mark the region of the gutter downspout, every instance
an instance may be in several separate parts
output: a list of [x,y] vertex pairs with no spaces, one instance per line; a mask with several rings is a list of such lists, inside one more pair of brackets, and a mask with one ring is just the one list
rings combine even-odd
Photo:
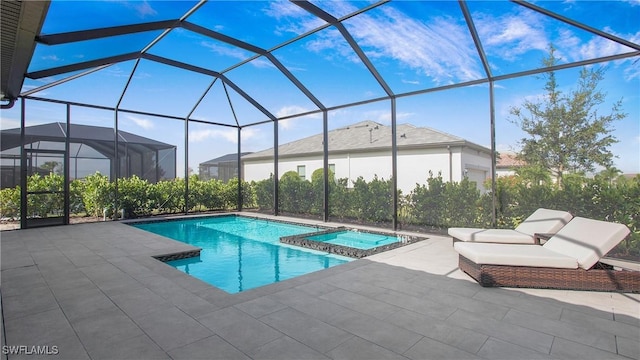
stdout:
[[7,101],[7,103],[2,103],[0,107],[2,109],[10,109],[14,106],[15,102],[15,100],[14,98],[10,98],[8,99],[2,99],[2,101]]
[[451,146],[447,144],[447,148],[449,156],[449,182],[452,182],[452,176],[453,164]]

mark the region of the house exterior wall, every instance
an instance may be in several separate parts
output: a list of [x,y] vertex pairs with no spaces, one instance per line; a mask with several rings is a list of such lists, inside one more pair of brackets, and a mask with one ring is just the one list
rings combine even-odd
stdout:
[[497,169],[496,170],[496,176],[499,177],[513,176],[516,175],[516,171],[514,169],[510,168],[499,168]]
[[[430,170],[435,178],[440,174],[444,181],[449,181],[451,176],[450,167],[450,161],[454,163],[460,158],[454,154],[450,157],[448,150],[445,148],[439,148],[435,149],[422,149],[400,150],[398,153],[398,187],[405,196],[415,189],[416,184],[426,185]],[[453,166],[454,171],[457,166]]]
[[476,182],[477,188],[484,192],[484,183],[486,179],[491,178],[491,158],[489,154],[468,148],[464,148],[462,152],[462,157],[461,162],[462,168],[460,174],[463,176],[467,176],[470,181]]
[[[402,150],[398,151],[398,188],[406,195],[415,189],[416,183],[425,185],[430,171],[436,176],[441,173],[443,180],[459,182],[464,176],[465,168],[470,179],[477,182],[478,189],[483,190],[483,181],[490,176],[491,160],[488,154],[480,154],[475,150],[458,147],[445,148],[418,149]],[[379,179],[390,180],[392,173],[392,162],[391,151],[378,151],[376,152],[340,154],[330,154],[328,163],[335,166],[336,178],[347,178],[349,187],[361,175],[365,181],[371,181],[376,174]],[[305,179],[311,181],[311,176],[314,171],[323,167],[323,159],[318,157],[301,157],[291,158],[281,158],[278,167],[279,177],[289,170],[297,172],[298,166],[305,165]],[[243,164],[243,176],[246,181],[257,181],[269,178],[273,171],[273,160],[258,160],[244,159]]]
[[268,159],[264,160],[257,160],[247,161],[243,160],[242,163],[243,169],[242,173],[242,177],[244,180],[249,182],[254,181],[258,181],[268,179],[270,175],[274,173],[273,159]]

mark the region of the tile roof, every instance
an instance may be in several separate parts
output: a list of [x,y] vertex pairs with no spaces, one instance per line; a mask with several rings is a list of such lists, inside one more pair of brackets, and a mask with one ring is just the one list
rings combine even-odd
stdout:
[[[392,144],[391,127],[372,121],[367,120],[344,127],[328,131],[329,153],[352,152],[364,152],[391,148]],[[448,145],[463,146],[468,146],[484,152],[490,153],[490,149],[467,141],[462,138],[433,129],[424,127],[419,127],[409,124],[400,124],[396,126],[397,136],[397,149],[439,147],[444,147]],[[323,134],[317,134],[312,136],[278,146],[278,156],[283,157],[301,155],[323,154]],[[247,160],[273,157],[273,148],[258,152],[242,157]]]
[[509,152],[504,153],[500,153],[497,159],[496,164],[496,168],[507,168],[520,167],[526,164],[524,161],[517,159],[517,154]]
[[[198,165],[216,165],[220,163],[232,162],[237,160],[237,153],[230,153],[201,163]],[[241,152],[241,157],[246,155],[251,154],[251,152]]]

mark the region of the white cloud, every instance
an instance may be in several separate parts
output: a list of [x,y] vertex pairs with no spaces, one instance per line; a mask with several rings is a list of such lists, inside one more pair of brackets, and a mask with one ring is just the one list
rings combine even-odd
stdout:
[[[579,30],[571,27],[562,27],[559,22],[546,18],[542,15],[523,10],[497,17],[488,14],[480,13],[473,14],[477,30],[486,51],[507,61],[522,61],[522,55],[531,50],[539,50],[547,54],[549,44],[553,44],[556,49],[556,56],[563,62],[572,62],[602,57],[629,52],[634,50],[623,45],[600,36],[592,35],[586,43],[579,35]],[[628,64],[635,59],[630,58],[614,61],[618,66],[623,64],[628,67],[623,70],[625,76],[625,80],[629,81],[640,77],[640,67]],[[640,43],[640,31],[633,34],[620,34],[607,27],[602,30],[623,39],[636,43]],[[555,33],[552,29],[554,22],[556,24]],[[640,0],[635,0],[636,5]]]
[[[397,9],[384,7],[381,15],[362,14],[350,20],[348,30],[370,59],[391,59],[398,61],[400,65],[422,75],[429,76],[439,83],[450,83],[456,80],[469,80],[481,77],[474,46],[464,24],[457,23],[451,18],[437,17],[426,23],[408,16]],[[339,31],[330,28],[319,33],[315,40],[306,43],[308,51],[319,53],[333,61],[343,59],[356,63],[360,61],[353,50],[343,38]],[[417,81],[414,79],[401,79],[405,81]]]
[[299,18],[309,16],[309,13],[300,7],[293,4],[288,1],[271,1],[268,7],[262,10],[265,14],[278,20],[281,20],[285,18],[295,17]]
[[[232,58],[243,61],[249,58],[255,54],[236,47],[224,45],[208,41],[201,41],[200,45],[211,50],[214,54]],[[276,67],[266,58],[262,56],[250,61],[250,64],[258,68],[272,68]]]
[[[370,120],[379,123],[387,125],[391,125],[391,110],[370,110],[366,111],[362,114],[362,118]],[[396,122],[399,123],[403,122],[405,119],[409,119],[416,115],[415,113],[407,112],[400,112],[396,111]]]
[[490,14],[480,13],[473,14],[475,24],[479,35],[482,40],[485,51],[498,55],[507,60],[514,60],[519,56],[531,50],[540,50],[547,51],[549,40],[545,32],[544,21],[545,16],[522,9],[516,12],[496,17]]
[[[275,115],[279,118],[294,115],[304,113],[312,110],[298,105],[288,105],[290,106],[285,106],[281,108],[277,111]],[[309,115],[309,117],[317,118],[321,118],[321,114],[316,114],[312,115]]]
[[137,117],[132,115],[128,115],[126,118],[134,123],[138,126],[146,130],[152,129],[155,125],[154,124],[151,120],[144,118]]
[[[634,50],[616,42],[598,36],[592,38],[590,41],[580,47],[580,53],[581,59],[601,57],[633,51]],[[604,31],[620,38],[627,39],[632,42],[636,43],[640,43],[640,31],[633,34],[619,34],[609,28],[605,28]]]
[[269,60],[265,57],[261,56],[251,61],[250,64],[258,68],[275,68],[275,65]]
[[144,0],[143,1],[125,2],[124,3],[126,7],[133,8],[137,13],[138,17],[143,18],[145,18],[149,16],[153,16],[157,15],[157,11],[156,10],[152,8],[148,1]]
[[636,79],[640,79],[640,64],[637,63],[639,62],[635,62],[632,66],[625,68],[623,72],[626,80],[629,81]]
[[[218,128],[214,129],[208,128],[207,129],[193,130],[189,132],[189,141],[194,142],[202,142],[208,140],[216,140],[221,139],[234,144],[237,144],[237,138],[238,134],[236,128]],[[257,130],[251,127],[243,128],[241,133],[243,142],[251,139],[256,137],[258,133]]]
[[44,60],[53,61],[57,62],[63,60],[56,55],[48,55],[46,56],[42,56],[43,61]]
[[278,20],[281,24],[276,27],[275,33],[278,35],[283,35],[287,33],[298,35],[302,34],[325,24],[324,21],[312,15],[300,7],[288,1],[270,1],[268,6],[262,10],[265,14]]
[[[634,50],[623,45],[607,39],[598,36],[592,38],[588,43],[580,45],[575,52],[577,55],[574,60],[581,60],[620,54],[629,52]],[[635,57],[614,61],[615,66],[625,66],[623,73],[626,81],[640,78],[640,65]],[[618,34],[609,28],[605,28],[604,31],[623,39],[627,39],[634,43],[640,43],[640,31],[633,34]]]
[[227,46],[212,42],[208,41],[201,41],[201,45],[211,50],[215,54],[229,57],[241,60],[247,59],[250,55],[245,51],[237,47]]
[[127,77],[127,78],[131,75],[129,70],[127,73],[119,64],[115,64],[111,66],[110,66],[104,70],[108,75],[115,77]]
[[8,129],[19,128],[20,126],[20,122],[19,120],[11,119],[3,117],[0,117],[0,129]]
[[[316,113],[314,114],[283,120],[278,122],[279,127],[284,130],[290,130],[294,128],[298,123],[304,119],[322,119],[322,113]],[[307,112],[312,110],[296,105],[291,105],[289,106],[285,106],[279,109],[275,115],[279,118],[299,114]]]

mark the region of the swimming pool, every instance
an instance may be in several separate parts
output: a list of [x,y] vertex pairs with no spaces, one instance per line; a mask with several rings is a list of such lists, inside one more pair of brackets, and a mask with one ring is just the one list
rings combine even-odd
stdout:
[[394,236],[349,230],[342,231],[326,233],[318,235],[308,236],[308,240],[325,242],[325,243],[341,245],[358,249],[366,250],[385,245],[391,244],[400,241],[397,236]]
[[382,233],[380,232],[351,229],[340,227],[339,228],[323,230],[315,233],[310,233],[280,237],[280,241],[283,243],[349,257],[354,258],[361,258],[373,255],[417,242],[425,239],[424,237]]
[[273,283],[348,262],[352,260],[346,257],[280,243],[280,237],[317,232],[317,227],[299,225],[232,215],[192,219],[135,223],[132,226],[183,242],[201,248],[200,256],[166,262],[170,265],[188,274],[230,293],[235,293]]

